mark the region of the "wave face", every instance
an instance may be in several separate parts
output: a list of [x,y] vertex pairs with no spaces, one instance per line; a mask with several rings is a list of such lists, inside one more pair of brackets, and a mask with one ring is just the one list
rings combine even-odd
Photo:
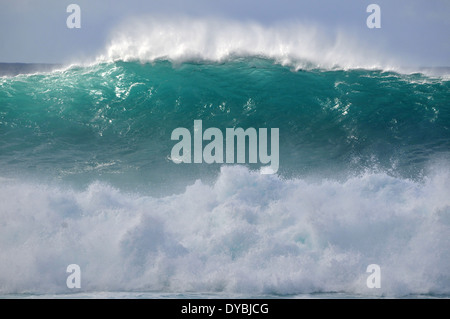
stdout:
[[449,102],[450,82],[439,79],[431,79],[419,74],[403,75],[388,72],[364,70],[336,71],[294,71],[265,59],[245,58],[222,63],[185,63],[177,66],[165,61],[143,64],[132,62],[120,62],[101,64],[89,67],[74,67],[65,71],[2,79],[0,97],[2,108],[0,120],[1,174],[7,176],[12,172],[29,173],[40,178],[47,176],[88,183],[100,179],[114,183],[135,185],[138,180],[141,185],[168,181],[185,177],[192,181],[210,173],[218,173],[220,165],[175,165],[169,158],[175,142],[170,140],[174,128],[183,127],[193,130],[194,120],[203,120],[203,128],[216,127],[223,130],[231,127],[280,128],[280,173],[284,176],[292,177],[343,172],[360,172],[376,167],[385,170],[392,170],[404,177],[417,177],[431,159],[445,158],[450,148],[450,109]]
[[[68,264],[77,263],[82,267],[84,291],[110,291],[225,292],[250,294],[292,294],[336,291],[359,294],[405,295],[412,294],[449,294],[450,184],[448,158],[450,147],[450,82],[442,78],[431,78],[421,74],[403,75],[382,70],[312,68],[299,70],[262,57],[229,57],[225,60],[175,63],[159,59],[146,63],[127,61],[104,62],[89,66],[76,66],[50,73],[0,78],[0,106],[0,203],[0,293],[67,293],[65,268]],[[259,175],[257,164],[237,166],[213,164],[175,164],[169,158],[175,142],[170,140],[172,131],[180,126],[193,130],[194,120],[203,120],[203,127],[280,128],[280,168],[277,175]],[[380,264],[383,271],[383,288],[374,292],[366,287],[366,266],[372,263]]]

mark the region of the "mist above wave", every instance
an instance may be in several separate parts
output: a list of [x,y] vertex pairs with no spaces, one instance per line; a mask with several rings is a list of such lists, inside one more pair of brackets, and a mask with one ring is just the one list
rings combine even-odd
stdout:
[[122,60],[126,61],[137,60],[144,62],[149,62],[161,59],[166,59],[176,62],[203,60],[220,62],[235,56],[257,56],[273,59],[279,63],[290,65],[297,69],[310,68],[343,68],[392,69],[396,66],[392,58],[385,56],[375,47],[340,30],[335,31],[331,34],[318,26],[297,22],[283,23],[267,26],[254,22],[239,22],[221,19],[197,19],[184,17],[170,18],[148,16],[130,19],[115,29],[111,36],[111,40],[104,53],[98,57],[98,61]]

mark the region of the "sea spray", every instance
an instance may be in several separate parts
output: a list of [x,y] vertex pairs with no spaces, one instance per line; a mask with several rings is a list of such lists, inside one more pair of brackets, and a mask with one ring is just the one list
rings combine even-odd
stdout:
[[[213,186],[200,181],[188,186],[183,193],[161,198],[125,193],[104,183],[94,183],[82,191],[61,187],[14,181],[3,182],[0,186],[0,293],[67,293],[65,268],[74,261],[82,268],[82,291],[159,291],[185,293],[194,291],[254,295],[272,294],[283,295],[338,291],[354,295],[402,296],[412,294],[449,294],[450,279],[448,275],[450,226],[449,173],[445,168],[421,182],[392,177],[384,173],[369,173],[351,177],[343,182],[328,180],[309,182],[301,179],[283,180],[275,175],[262,175],[239,166],[223,168]],[[373,291],[366,286],[366,267],[375,262],[382,268],[382,287]]]

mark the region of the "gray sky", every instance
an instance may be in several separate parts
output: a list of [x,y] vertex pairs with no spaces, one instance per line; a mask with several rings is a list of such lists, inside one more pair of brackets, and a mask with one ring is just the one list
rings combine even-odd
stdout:
[[[29,62],[62,63],[78,57],[83,58],[93,57],[104,48],[113,28],[126,18],[144,14],[169,16],[182,14],[193,18],[219,17],[236,21],[254,21],[266,26],[285,21],[296,21],[318,25],[331,32],[338,28],[344,30],[365,44],[381,47],[386,52],[402,59],[407,65],[434,66],[450,66],[450,0],[289,0],[190,0],[129,0],[123,1],[101,0],[0,0],[0,62]],[[382,29],[368,29],[366,25],[366,6],[376,2],[381,8]],[[67,29],[66,22],[68,15],[66,8],[70,3],[78,4],[81,8],[82,29]]]

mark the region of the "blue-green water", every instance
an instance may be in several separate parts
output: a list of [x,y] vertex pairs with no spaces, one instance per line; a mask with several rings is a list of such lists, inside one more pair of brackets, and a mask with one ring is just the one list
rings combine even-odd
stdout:
[[[174,63],[162,60],[146,63],[120,61],[73,67],[53,72],[0,78],[0,294],[67,293],[65,266],[78,263],[83,271],[83,291],[152,291],[187,294],[197,292],[254,295],[290,295],[335,292],[367,296],[395,296],[450,293],[450,196],[450,81],[417,73],[408,75],[379,70],[326,70],[320,69],[294,70],[268,59],[247,57],[218,62]],[[212,164],[175,164],[170,158],[172,146],[171,133],[175,128],[186,127],[192,132],[194,120],[203,120],[203,128],[279,128],[280,166],[276,175],[259,175],[259,164],[232,165]],[[366,288],[366,266],[373,263],[380,264],[383,276],[383,289],[375,291]]]
[[359,172],[376,167],[406,177],[417,178],[430,160],[447,157],[450,149],[450,81],[429,78],[420,74],[402,75],[390,72],[361,70],[341,71],[293,71],[269,60],[248,58],[222,63],[186,63],[176,66],[164,61],[147,64],[121,62],[73,68],[60,72],[4,78],[1,83],[0,100],[1,174],[5,176],[18,173],[49,177],[85,184],[99,179],[118,185],[136,185],[140,187],[159,188],[177,179],[187,178],[191,181],[219,170],[220,165],[174,165],[169,158],[171,150],[176,143],[171,140],[171,133],[177,126],[193,130],[194,119],[202,119],[204,128],[216,127],[222,130],[231,127],[280,128],[280,174],[286,177]]

